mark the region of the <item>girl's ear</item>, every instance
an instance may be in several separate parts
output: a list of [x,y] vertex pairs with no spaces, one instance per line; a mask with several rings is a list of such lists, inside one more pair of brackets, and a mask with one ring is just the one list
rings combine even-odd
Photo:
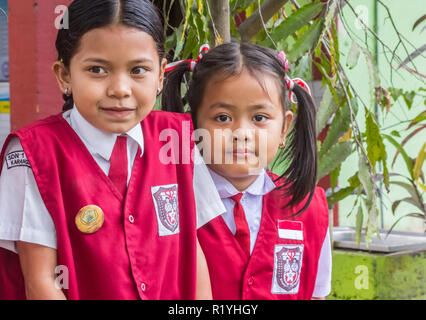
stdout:
[[69,72],[62,62],[58,61],[57,61],[53,63],[52,68],[53,71],[55,75],[59,86],[61,90],[64,94],[68,95],[72,93],[71,82],[71,77]]
[[165,71],[167,64],[167,59],[163,58],[161,62],[160,68],[160,72],[159,83],[158,87],[160,90],[161,92],[163,89],[164,79]]
[[286,138],[287,136],[293,120],[293,112],[289,110],[287,110],[284,115],[284,122],[282,134],[282,138],[283,144],[285,144]]

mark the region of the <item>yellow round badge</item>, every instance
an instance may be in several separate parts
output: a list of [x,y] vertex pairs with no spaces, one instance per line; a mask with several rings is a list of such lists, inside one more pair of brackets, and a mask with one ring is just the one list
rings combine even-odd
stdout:
[[96,232],[100,228],[102,227],[104,220],[104,216],[103,212],[101,208],[95,205],[89,205],[80,209],[75,219],[76,225],[79,230],[84,233],[89,234]]

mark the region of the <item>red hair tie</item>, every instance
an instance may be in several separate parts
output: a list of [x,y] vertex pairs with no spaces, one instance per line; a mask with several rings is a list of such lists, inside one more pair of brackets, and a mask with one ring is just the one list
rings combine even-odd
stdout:
[[[297,101],[295,95],[293,91],[294,85],[294,83],[296,83],[307,91],[309,95],[311,95],[311,91],[308,85],[303,79],[299,78],[295,78],[291,79],[286,73],[285,79],[287,87],[289,91],[289,99],[293,104],[297,104]],[[286,59],[286,55],[284,51],[280,51],[278,54],[277,59],[281,62],[286,72],[289,69],[288,64],[288,60]]]
[[209,52],[210,48],[208,44],[205,44],[200,47],[199,52],[197,59],[198,60],[188,59],[174,62],[167,64],[165,71],[166,72],[172,71],[175,67],[185,62],[189,62],[188,71],[194,72],[192,71],[194,71],[197,64],[202,58],[205,54]]

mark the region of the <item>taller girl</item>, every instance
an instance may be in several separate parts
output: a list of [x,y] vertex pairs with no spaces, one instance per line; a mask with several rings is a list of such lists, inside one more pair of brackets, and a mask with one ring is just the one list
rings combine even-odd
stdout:
[[[205,166],[183,163],[178,159],[173,163],[160,162],[160,151],[164,143],[159,140],[162,129],[172,130],[181,135],[183,121],[189,123],[190,117],[173,113],[151,111],[162,86],[165,66],[162,25],[156,9],[148,0],[76,0],[69,6],[69,28],[60,30],[56,42],[58,61],[52,66],[65,100],[64,112],[37,122],[10,135],[6,141],[1,156],[3,166],[0,178],[0,264],[0,298],[26,298],[45,299],[178,299],[209,298],[210,285],[204,258],[197,242],[196,229],[223,211],[223,207],[217,194],[211,192],[214,186]],[[22,270],[18,267],[18,256],[14,253],[18,253]]]

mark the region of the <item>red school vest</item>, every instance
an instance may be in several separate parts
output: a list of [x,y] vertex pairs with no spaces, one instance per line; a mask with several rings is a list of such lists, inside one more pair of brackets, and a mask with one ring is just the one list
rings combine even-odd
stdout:
[[283,203],[279,191],[275,189],[263,197],[263,207],[260,227],[255,245],[250,258],[246,256],[226,224],[222,216],[217,217],[198,230],[198,238],[207,260],[212,285],[213,299],[223,300],[304,299],[311,299],[313,294],[321,249],[328,229],[328,210],[324,190],[317,187],[310,205],[301,215],[295,218],[289,217],[302,207],[306,200],[293,209],[282,209]]
[[[20,130],[8,137],[1,155],[3,160],[6,146],[13,135],[18,136],[32,168],[42,198],[53,219],[57,234],[58,275],[59,283],[64,286],[63,277],[68,273],[68,288],[62,289],[68,299],[195,299],[196,249],[196,215],[193,188],[193,162],[180,153],[179,164],[163,164],[158,156],[170,156],[182,143],[184,148],[192,150],[193,142],[182,140],[182,131],[192,132],[190,116],[166,112],[153,111],[141,122],[144,138],[144,152],[141,158],[139,149],[135,159],[125,199],[97,164],[77,135],[61,115],[52,116]],[[0,248],[0,299],[26,299],[18,255]],[[76,226],[75,218],[80,209],[89,205],[96,205],[104,211],[104,224],[99,230],[91,234],[83,234]],[[174,129],[180,140],[173,145],[168,141],[160,142],[160,134],[165,129]]]

